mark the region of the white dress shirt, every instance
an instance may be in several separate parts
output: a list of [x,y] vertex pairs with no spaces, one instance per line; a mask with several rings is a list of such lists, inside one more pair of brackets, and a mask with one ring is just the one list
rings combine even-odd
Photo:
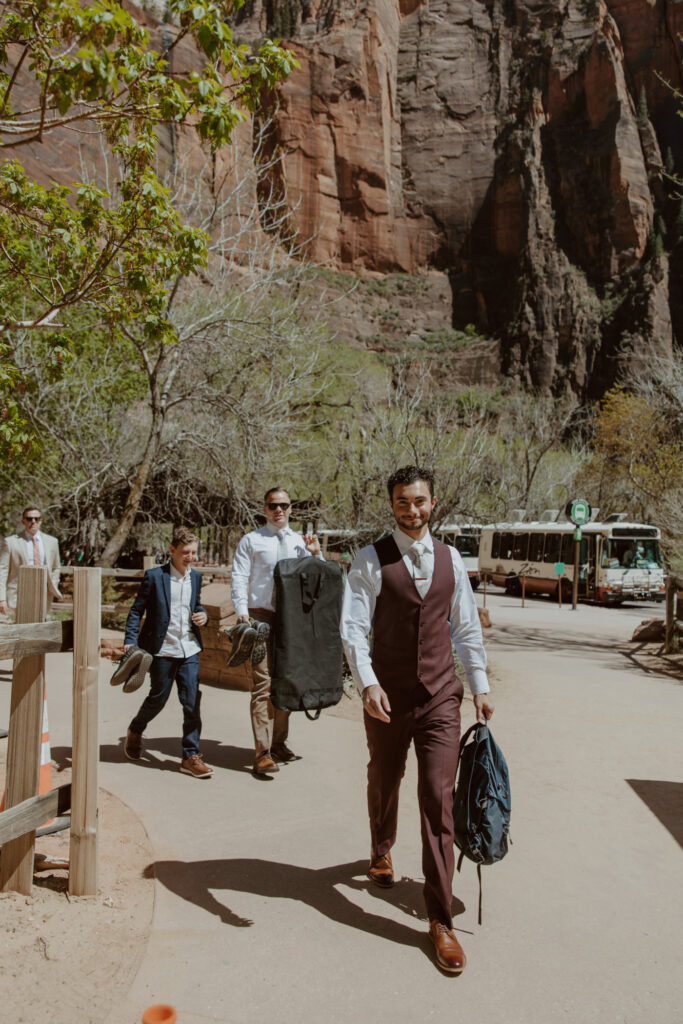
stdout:
[[[361,693],[368,686],[379,683],[372,667],[368,637],[373,623],[377,597],[381,591],[382,577],[380,564],[374,544],[362,548],[354,560],[347,578],[342,610],[341,633],[348,662],[354,680]],[[479,618],[472,591],[461,555],[455,548],[449,546],[455,577],[455,587],[451,598],[449,615],[451,639],[465,670],[470,691],[474,695],[489,692],[489,686],[486,671],[486,657]],[[429,533],[418,543],[398,528],[392,534],[420,596],[424,597],[431,585],[434,569],[434,554],[433,539]],[[420,565],[415,565],[418,554]]]
[[170,620],[168,630],[163,643],[157,654],[161,657],[186,658],[198,653],[201,649],[195,638],[191,628],[191,571],[188,569],[184,576],[170,563]]
[[262,527],[247,534],[237,544],[233,562],[231,581],[231,599],[237,616],[248,615],[248,607],[274,610],[274,567],[281,558],[295,558],[308,557],[311,553],[306,549],[302,535],[287,526],[279,530],[269,522]]
[[37,531],[35,535],[31,535],[26,531],[23,532],[23,537],[27,545],[27,564],[33,566],[34,564],[34,536],[38,543],[40,553],[41,565],[46,565],[45,549],[40,531]]

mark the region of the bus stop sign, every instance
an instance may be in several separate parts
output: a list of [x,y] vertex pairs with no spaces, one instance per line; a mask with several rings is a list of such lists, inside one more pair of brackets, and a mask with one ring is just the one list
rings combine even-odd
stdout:
[[585,499],[579,498],[568,502],[565,510],[567,517],[575,526],[580,527],[590,521],[591,514],[592,510],[590,505]]

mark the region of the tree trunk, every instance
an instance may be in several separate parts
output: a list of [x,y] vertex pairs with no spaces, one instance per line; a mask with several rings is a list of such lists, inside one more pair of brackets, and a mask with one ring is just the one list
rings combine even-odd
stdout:
[[154,417],[144,454],[135,478],[131,487],[122,513],[115,529],[108,541],[97,563],[99,566],[110,567],[115,564],[129,536],[135,521],[142,497],[146,488],[159,447],[164,418],[162,413],[158,412]]

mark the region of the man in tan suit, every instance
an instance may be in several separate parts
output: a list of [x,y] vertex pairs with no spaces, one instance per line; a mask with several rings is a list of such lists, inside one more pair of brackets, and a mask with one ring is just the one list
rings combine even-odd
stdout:
[[53,598],[61,597],[59,589],[60,575],[60,560],[58,540],[54,537],[41,532],[42,515],[39,509],[29,505],[22,514],[22,528],[17,533],[3,539],[0,554],[0,614],[5,615],[16,610],[18,579],[18,569],[24,565],[46,565],[48,569],[48,607]]

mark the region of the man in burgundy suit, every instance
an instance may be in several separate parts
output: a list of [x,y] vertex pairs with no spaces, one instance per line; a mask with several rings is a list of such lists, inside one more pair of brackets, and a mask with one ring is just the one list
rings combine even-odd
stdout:
[[[451,974],[461,973],[467,960],[452,930],[452,884],[455,862],[452,803],[460,734],[460,706],[464,687],[455,674],[452,643],[461,659],[474,700],[477,721],[485,721],[494,712],[486,672],[486,660],[478,615],[466,570],[457,550],[434,539],[429,531],[429,520],[436,501],[433,477],[430,471],[410,465],[396,471],[388,481],[389,503],[397,525],[392,534],[361,550],[349,571],[342,615],[342,637],[352,674],[362,696],[368,749],[368,803],[371,838],[370,879],[384,888],[394,884],[391,849],[396,839],[399,791],[410,743],[414,743],[418,766],[418,797],[421,821],[425,902],[438,966]],[[373,629],[372,652],[366,639]]]

